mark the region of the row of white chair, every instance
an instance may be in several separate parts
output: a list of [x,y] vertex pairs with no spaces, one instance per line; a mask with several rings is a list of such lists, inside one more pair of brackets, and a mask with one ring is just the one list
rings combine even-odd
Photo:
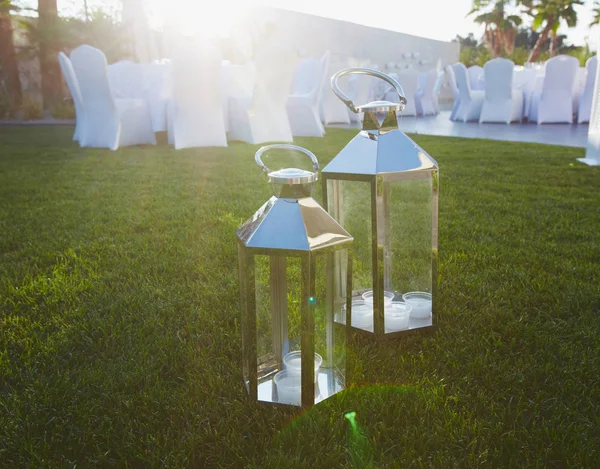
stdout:
[[579,123],[589,122],[592,99],[597,67],[597,60],[594,56],[586,63],[587,75],[585,85],[579,96],[573,97],[573,91],[579,65],[577,59],[569,56],[557,56],[547,61],[541,88],[529,91],[513,87],[514,63],[507,59],[497,58],[487,62],[483,68],[485,86],[485,90],[473,90],[471,84],[471,80],[476,80],[478,70],[471,72],[461,63],[447,66],[446,71],[454,97],[454,103],[450,120],[508,123],[521,120],[525,117],[538,124],[547,123],[573,123],[574,110],[577,115]]

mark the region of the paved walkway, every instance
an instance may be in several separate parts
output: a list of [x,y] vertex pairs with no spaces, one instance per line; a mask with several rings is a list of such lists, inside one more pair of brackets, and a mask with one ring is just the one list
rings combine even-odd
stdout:
[[[509,125],[503,124],[481,124],[474,122],[466,123],[449,121],[450,111],[442,111],[439,115],[423,117],[400,117],[399,126],[403,132],[441,136],[451,136],[467,138],[477,138],[521,142],[529,142],[585,148],[587,143],[588,124],[550,124],[538,125],[534,123],[526,123],[522,124],[514,123]],[[352,125],[343,125],[342,127],[356,127]]]

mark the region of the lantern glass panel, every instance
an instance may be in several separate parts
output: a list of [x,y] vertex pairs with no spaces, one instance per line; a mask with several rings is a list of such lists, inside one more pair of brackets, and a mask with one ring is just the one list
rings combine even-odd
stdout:
[[[257,397],[260,401],[300,405],[302,392],[301,359],[303,321],[302,314],[310,315],[313,326],[312,339],[306,342],[313,344],[315,373],[314,386],[314,403],[318,402],[345,388],[345,329],[340,325],[333,324],[332,317],[345,311],[348,249],[296,257],[253,255],[254,295],[256,303],[256,343]],[[250,368],[254,365],[244,356],[244,374],[246,385],[250,386]],[[244,313],[242,327],[248,327],[253,324]],[[245,288],[252,275],[242,277],[241,287]],[[250,302],[242,301],[243,308],[247,308]],[[312,255],[313,261],[307,261]]]
[[387,182],[384,177],[383,187],[378,190],[377,202],[383,205],[384,217],[378,217],[378,239],[384,243],[383,264],[384,290],[394,292],[394,301],[402,301],[405,294],[412,294],[404,297],[411,308],[408,321],[401,320],[397,310],[400,306],[393,304],[385,309],[385,328],[387,332],[430,326],[432,322],[431,310],[432,278],[433,208],[432,171],[407,175],[411,178]]
[[[353,298],[361,302],[363,293],[372,291],[373,279],[372,260],[372,225],[371,221],[372,205],[372,186],[371,182],[327,179],[328,211],[345,229],[353,235],[355,242],[353,249]],[[359,304],[355,304],[352,320],[352,326],[373,332],[373,319],[372,308],[367,304],[363,307]],[[336,316],[336,322],[345,323],[345,312]],[[345,282],[345,272],[337,272],[340,279]]]

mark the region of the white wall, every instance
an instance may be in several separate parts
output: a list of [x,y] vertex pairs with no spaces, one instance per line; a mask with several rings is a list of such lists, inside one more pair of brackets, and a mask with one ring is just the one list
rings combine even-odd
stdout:
[[[328,50],[332,53],[332,63],[353,62],[367,60],[378,65],[380,70],[386,72],[385,64],[392,62],[398,64],[402,68],[408,66],[419,71],[425,71],[436,67],[439,59],[443,68],[446,64],[458,62],[459,56],[459,43],[440,41],[361,25],[348,22],[280,9],[265,7],[252,10],[246,20],[257,25],[274,24],[276,39],[290,43],[301,55],[318,57]],[[411,54],[411,58],[405,58],[404,53]],[[444,95],[449,92],[445,90]]]

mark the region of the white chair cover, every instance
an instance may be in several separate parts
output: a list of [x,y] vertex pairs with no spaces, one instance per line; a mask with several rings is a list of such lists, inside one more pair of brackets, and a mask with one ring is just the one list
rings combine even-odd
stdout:
[[139,64],[143,69],[145,88],[145,97],[150,109],[152,124],[154,132],[168,131],[167,118],[167,113],[168,105],[171,99],[172,85],[172,67],[170,63],[155,63],[153,64]]
[[459,100],[459,105],[456,111],[455,119],[465,122],[479,120],[484,98],[484,91],[478,90],[471,90],[467,70],[464,64],[460,63],[456,63],[454,66],[454,70],[460,95]]
[[448,78],[448,82],[450,86],[453,96],[454,101],[450,117],[451,120],[455,120],[457,111],[459,106],[460,95],[457,83],[453,65],[446,65],[446,74]]
[[294,49],[272,41],[257,54],[256,61],[256,82],[252,97],[238,98],[231,98],[229,105],[229,135],[231,139],[255,144],[274,141],[283,142],[292,142],[293,138],[286,107],[287,100],[297,59]]
[[485,82],[484,71],[482,67],[477,65],[473,65],[467,68],[469,79],[469,83],[472,90],[485,90]]
[[319,101],[323,86],[324,74],[320,61],[314,58],[308,58],[301,62],[297,67],[294,74],[291,93],[287,100],[286,108],[293,136],[322,137],[325,131],[320,119],[319,112]]
[[587,76],[584,88],[580,96],[578,114],[578,123],[590,122],[590,117],[595,83],[597,72],[597,56],[592,56],[586,63]]
[[[337,123],[342,123],[349,124],[350,120],[346,106],[333,92],[329,84],[329,80],[324,80],[323,88],[321,112],[321,119],[324,124]],[[328,50],[327,55],[327,59],[329,66],[327,70],[326,77],[330,77],[340,70],[348,67],[347,62],[341,59],[335,60],[330,60]],[[341,90],[347,94],[348,92],[347,80],[343,77],[338,83]]]
[[415,102],[417,113],[421,115],[432,115],[436,113],[433,95],[434,91],[434,87],[437,79],[437,72],[434,68],[426,72],[420,73],[420,85],[419,89],[415,95]]
[[[399,73],[391,73],[390,76],[397,80],[404,92],[407,103],[403,110],[397,113],[401,116],[416,116],[417,114],[416,101],[415,96],[419,88],[419,74],[413,70],[406,70]],[[384,95],[383,99],[392,102],[398,103],[399,101],[398,93],[392,88]]]
[[[353,74],[348,77],[348,92],[347,96],[357,105],[364,104],[370,102],[370,92],[373,80],[378,80],[377,78],[370,76]],[[362,122],[365,113],[354,113],[348,108],[346,108],[351,122]],[[357,59],[351,59],[349,66],[353,67],[370,68],[370,61],[361,61]]]
[[132,99],[113,99],[108,80],[106,59],[102,51],[88,45],[82,45],[72,51],[71,60],[82,96],[84,118],[80,121],[83,125],[78,130],[78,135],[80,146],[85,147],[97,147],[115,150],[120,146],[143,144],[156,144],[148,107],[144,100]]
[[63,52],[59,52],[58,57],[59,64],[64,78],[66,82],[73,100],[76,116],[76,122],[73,140],[77,142],[80,129],[85,125],[81,122],[84,117],[84,111],[83,102],[77,79],[70,60]]
[[252,96],[255,83],[255,68],[253,63],[249,62],[242,64],[233,64],[223,61],[221,71],[221,98],[226,131],[229,132],[229,102],[231,98],[243,98]]
[[523,115],[523,92],[517,89],[513,89],[513,77],[514,63],[510,60],[503,58],[497,58],[487,62],[484,67],[485,81],[485,95],[480,117],[480,123],[487,122],[496,122],[509,123],[516,120],[521,122]]
[[109,83],[113,97],[119,99],[144,99],[145,95],[144,91],[145,87],[144,71],[140,65],[128,60],[123,60],[107,66]]
[[218,48],[206,41],[200,42],[195,40],[180,38],[173,54],[172,65],[172,99],[168,106],[169,142],[174,144],[176,149],[195,147],[222,146],[227,146],[227,139],[220,92],[221,66],[221,57]]
[[587,71],[585,67],[578,67],[577,69],[575,78],[573,86],[573,112],[574,116],[576,115],[579,107],[580,96],[585,86],[586,81],[587,77]]
[[546,62],[545,73],[542,89],[534,91],[531,100],[529,112],[529,120],[537,122],[538,124],[547,123],[573,123],[573,88],[579,63],[577,59],[572,56],[561,55],[550,59]]
[[439,101],[439,97],[444,80],[445,74],[443,70],[439,70],[437,73],[437,78],[433,90],[433,96],[432,96],[435,114],[439,114],[440,112]]

